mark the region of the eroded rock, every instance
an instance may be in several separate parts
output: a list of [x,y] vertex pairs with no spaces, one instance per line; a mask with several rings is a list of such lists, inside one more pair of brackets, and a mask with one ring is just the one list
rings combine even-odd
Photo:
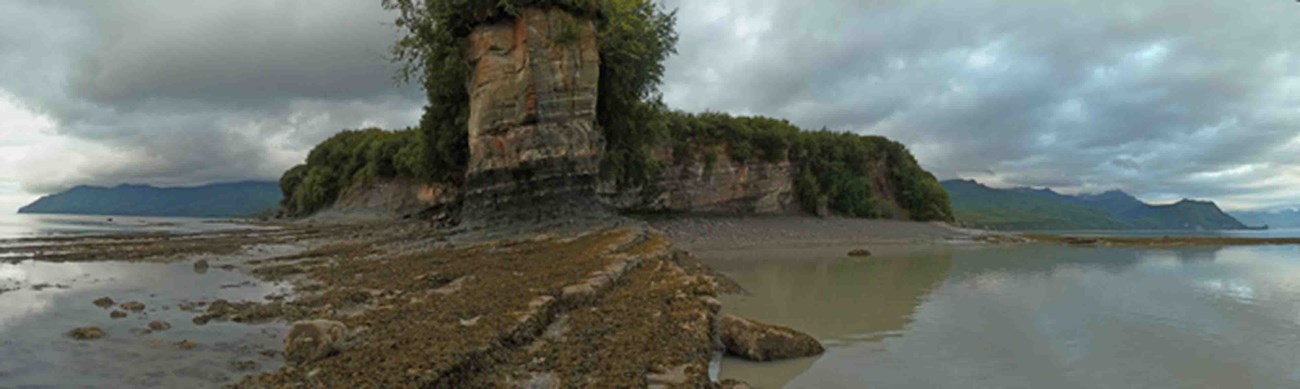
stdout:
[[330,320],[309,320],[294,323],[285,339],[285,348],[284,353],[286,361],[292,364],[303,364],[330,357],[343,350],[348,332],[347,328],[343,323]]
[[148,323],[148,327],[150,330],[155,332],[168,330],[172,326],[167,322],[159,320],[156,320]]
[[865,249],[855,249],[848,252],[848,256],[853,257],[869,257],[873,254],[869,250]]
[[469,154],[465,200],[468,221],[480,223],[523,221],[547,222],[601,211],[595,188],[605,141],[603,134],[595,125],[600,62],[594,22],[590,19],[575,16],[561,9],[529,7],[521,10],[515,19],[475,27],[469,36],[468,60],[473,68],[469,85],[470,107],[468,127]]
[[65,334],[69,337],[76,340],[93,340],[102,338],[106,336],[105,331],[98,327],[92,326],[82,327],[74,329]]
[[108,297],[102,297],[95,300],[94,299],[93,304],[101,308],[109,308],[115,304],[114,300]]
[[824,352],[823,346],[812,336],[786,327],[769,324],[728,314],[721,316],[721,339],[727,353],[753,361],[766,361],[819,355]]

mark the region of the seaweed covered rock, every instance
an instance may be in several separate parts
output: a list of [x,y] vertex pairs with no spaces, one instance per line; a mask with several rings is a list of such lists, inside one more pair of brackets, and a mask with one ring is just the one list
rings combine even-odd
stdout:
[[328,320],[295,321],[286,337],[284,354],[287,362],[294,364],[302,364],[329,357],[342,351],[348,332],[347,327],[340,322]]
[[82,327],[73,329],[66,334],[69,337],[76,340],[93,340],[102,338],[106,336],[105,331],[98,327],[92,327]]
[[819,355],[825,351],[822,345],[814,338],[806,334],[786,327],[774,325],[726,314],[721,317],[720,336],[726,351],[733,355],[754,361],[766,361]]

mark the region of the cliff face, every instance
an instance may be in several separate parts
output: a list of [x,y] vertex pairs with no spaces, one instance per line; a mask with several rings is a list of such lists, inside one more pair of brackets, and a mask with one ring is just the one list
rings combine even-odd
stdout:
[[408,218],[437,212],[455,205],[459,199],[459,192],[456,188],[445,185],[425,184],[409,179],[381,179],[366,185],[354,187],[342,193],[332,207],[316,216],[327,218],[335,217],[348,218]]
[[799,212],[793,189],[794,168],[788,160],[775,163],[763,162],[736,163],[724,154],[709,161],[703,157],[687,158],[677,162],[669,155],[658,153],[665,166],[656,179],[644,186],[620,189],[612,182],[601,183],[600,193],[607,204],[621,211],[636,212],[702,213],[711,214],[790,214]]
[[595,183],[604,146],[603,136],[595,127],[600,61],[593,22],[557,9],[527,8],[516,19],[475,27],[469,38],[470,45],[466,57],[471,65],[469,134],[468,140],[470,151],[465,192],[465,220],[480,223],[493,223],[520,219],[540,221],[551,217],[592,212],[599,208],[595,193]]

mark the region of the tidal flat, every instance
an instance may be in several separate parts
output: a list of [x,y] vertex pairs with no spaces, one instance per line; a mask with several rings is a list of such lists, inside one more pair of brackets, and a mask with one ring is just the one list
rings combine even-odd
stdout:
[[[45,309],[5,309],[23,313],[0,323],[6,341],[0,345],[0,382],[37,385],[118,383],[123,386],[237,386],[350,385],[397,387],[542,384],[562,382],[597,382],[614,386],[673,385],[712,385],[708,369],[714,358],[713,325],[718,309],[713,278],[687,254],[674,251],[666,237],[638,223],[615,223],[569,234],[544,234],[484,241],[457,240],[423,222],[372,224],[286,224],[268,228],[192,234],[144,234],[11,240],[0,246],[6,255],[4,305],[32,307],[32,297],[49,299]],[[348,346],[288,365],[282,352],[287,325],[302,320],[334,320],[346,327]],[[155,319],[168,322],[169,329],[144,332]],[[94,327],[90,337],[69,335],[74,329]],[[136,312],[121,304],[139,302],[146,307]],[[98,307],[101,296],[115,300]]]

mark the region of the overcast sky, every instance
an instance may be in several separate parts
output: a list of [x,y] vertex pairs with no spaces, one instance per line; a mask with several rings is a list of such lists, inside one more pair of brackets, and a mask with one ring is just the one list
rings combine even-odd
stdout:
[[[1300,104],[1300,4],[1287,0],[1143,1],[828,0],[664,0],[679,10],[680,53],[669,62],[664,97],[675,108],[785,117],[803,126],[885,135],[908,144],[924,166],[943,178],[973,178],[999,186],[1050,186],[1069,192],[1124,189],[1152,202],[1188,197],[1216,200],[1229,209],[1300,205]],[[341,129],[374,126],[398,128],[415,124],[423,101],[418,90],[394,85],[385,53],[397,33],[378,0],[91,1],[13,0],[0,2],[0,211],[10,210],[38,195],[82,184],[140,183],[182,185],[248,179],[272,179],[305,157],[311,146]]]

